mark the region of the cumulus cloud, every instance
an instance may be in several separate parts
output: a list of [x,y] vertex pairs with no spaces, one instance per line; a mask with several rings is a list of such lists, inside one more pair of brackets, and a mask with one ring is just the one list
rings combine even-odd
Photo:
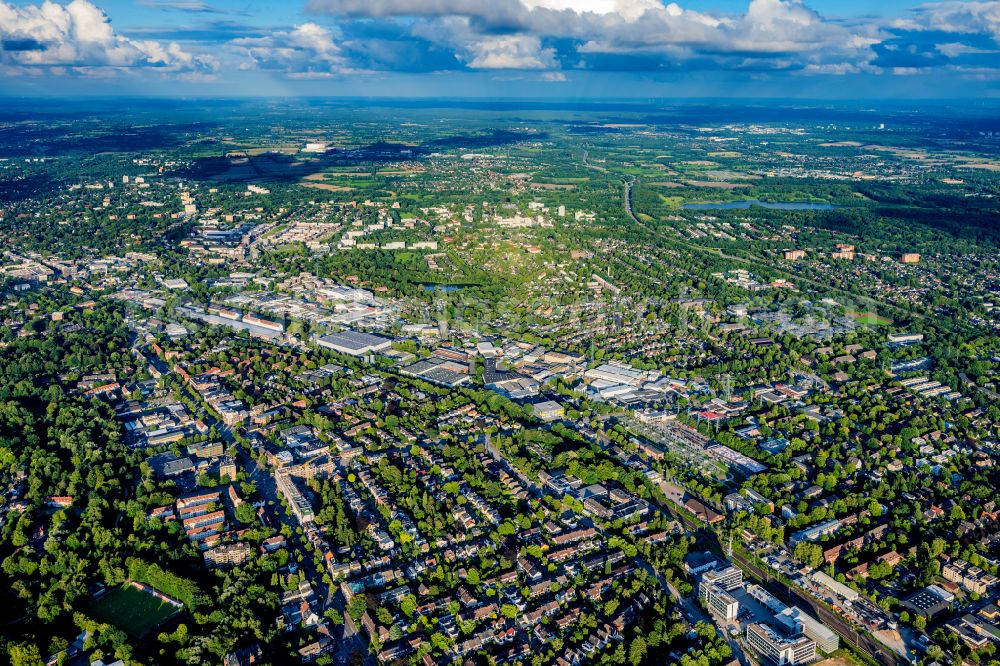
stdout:
[[229,44],[244,56],[242,67],[282,71],[295,78],[323,77],[345,72],[350,69],[340,47],[335,43],[332,31],[322,26],[311,22],[300,25],[289,31],[277,31],[267,36],[232,40]]
[[978,48],[971,45],[957,42],[945,43],[935,45],[936,50],[945,56],[953,59],[962,56],[972,54],[996,54],[998,51]]
[[165,71],[210,70],[215,66],[210,58],[199,57],[187,52],[176,43],[163,44],[153,40],[136,40],[117,34],[113,29],[107,15],[99,8],[86,0],[74,0],[65,6],[46,0],[43,4],[19,6],[0,1],[0,62],[10,66],[28,67],[121,68],[155,67]]
[[936,30],[944,32],[960,34],[989,34],[1000,43],[1000,2],[993,0],[988,1],[950,1],[924,4],[916,10],[914,19],[898,20],[897,25],[903,28],[915,30]]
[[472,69],[549,69],[556,66],[554,49],[541,47],[541,41],[538,37],[523,35],[505,35],[484,39],[470,46],[473,57],[467,61]]
[[909,74],[923,72],[933,68],[957,72],[966,72],[997,67],[1000,62],[997,46],[1000,42],[1000,1],[964,1],[949,0],[942,2],[924,4],[911,11],[909,15],[891,22],[889,28],[890,35],[882,42],[872,46],[878,57],[871,62],[875,65],[898,74]]
[[[0,0],[0,71],[104,74],[105,70],[150,68],[194,81],[214,71],[259,70],[294,78],[318,78],[370,72],[425,72],[461,69],[532,73],[533,80],[561,81],[570,70],[679,72],[695,70],[753,72],[784,71],[807,75],[844,75],[963,67],[970,71],[995,65],[1000,37],[1000,0],[947,0],[921,5],[901,19],[830,20],[807,5],[808,0],[745,0],[744,11],[731,13],[691,9],[689,0],[304,0],[314,20],[292,27],[200,21],[195,26],[138,29],[126,36],[115,31],[107,15],[90,0]],[[223,11],[210,0],[136,0],[147,7],[207,16]]]
[[624,21],[600,21],[593,39],[585,44],[584,51],[603,51],[626,52],[632,50],[648,51],[662,49],[677,54],[681,48],[693,54],[777,54],[852,49],[877,40],[874,34],[864,35],[840,25],[824,21],[821,16],[797,0],[752,0],[745,14],[737,16],[715,16],[682,8],[675,3],[644,13],[641,23],[633,26]]
[[[873,26],[850,26],[826,20],[799,0],[751,0],[743,15],[713,14],[683,8],[677,3],[664,4],[658,0],[309,0],[309,10],[344,18],[395,19],[412,22],[412,34],[454,50],[472,67],[508,62],[512,69],[558,68],[567,66],[588,67],[611,56],[632,57],[632,62],[654,67],[707,58],[720,67],[803,68],[807,66],[842,66],[846,63],[860,63],[873,56],[870,46],[882,39],[879,29]],[[497,51],[497,58],[479,57],[481,49]],[[562,51],[552,45],[562,43]]]
[[538,36],[527,34],[513,34],[485,35],[479,33],[468,17],[451,16],[442,18],[418,21],[411,28],[411,35],[436,43],[445,45],[454,51],[458,60],[472,69],[507,70],[539,70],[556,68],[558,64],[555,49],[543,47],[542,41]]
[[599,16],[615,16],[627,22],[635,22],[648,11],[656,11],[663,7],[662,3],[657,0],[521,0],[521,4],[529,10],[542,9],[556,11],[572,11],[578,14],[591,14]]

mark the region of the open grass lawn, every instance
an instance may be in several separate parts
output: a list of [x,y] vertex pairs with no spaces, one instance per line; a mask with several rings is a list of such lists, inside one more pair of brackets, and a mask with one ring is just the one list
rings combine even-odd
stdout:
[[93,604],[90,613],[95,620],[111,624],[120,628],[134,638],[142,637],[178,611],[175,607],[129,585],[125,584],[110,590]]
[[657,194],[663,203],[667,206],[671,208],[680,208],[684,202],[684,198],[680,196],[665,196],[662,194]]
[[852,312],[848,312],[847,315],[861,323],[872,326],[886,326],[892,324],[892,320],[882,316],[870,312],[866,313]]
[[861,662],[846,649],[840,648],[827,658],[827,659],[815,662],[813,666],[860,666]]

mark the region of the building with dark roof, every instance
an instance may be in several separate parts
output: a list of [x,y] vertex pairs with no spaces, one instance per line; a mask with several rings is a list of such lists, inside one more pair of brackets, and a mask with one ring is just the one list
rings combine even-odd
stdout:
[[950,610],[951,602],[940,594],[930,588],[926,588],[917,592],[901,603],[915,613],[931,620]]
[[360,357],[390,349],[392,340],[385,337],[360,331],[346,330],[341,332],[325,335],[317,339],[317,344],[322,347],[328,348],[343,354]]
[[195,467],[191,460],[187,457],[179,457],[172,453],[168,452],[150,457],[147,461],[154,473],[159,478],[170,478],[194,471]]

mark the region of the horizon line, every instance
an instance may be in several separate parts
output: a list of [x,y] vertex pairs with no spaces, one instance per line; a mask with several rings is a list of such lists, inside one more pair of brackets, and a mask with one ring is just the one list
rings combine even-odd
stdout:
[[918,104],[941,105],[956,103],[1000,106],[1000,97],[849,97],[837,98],[815,97],[747,96],[700,95],[660,97],[590,96],[484,95],[449,96],[435,95],[347,95],[327,94],[313,95],[168,95],[130,93],[93,95],[11,95],[0,93],[0,100],[11,101],[42,102],[46,101],[59,102],[96,101],[129,99],[133,100],[214,101],[291,100],[395,101],[486,102],[537,102],[562,105],[571,105],[575,103],[652,104],[665,104],[704,101],[719,102],[749,102],[758,103],[778,101],[787,106],[793,106],[809,103],[832,105],[845,104]]

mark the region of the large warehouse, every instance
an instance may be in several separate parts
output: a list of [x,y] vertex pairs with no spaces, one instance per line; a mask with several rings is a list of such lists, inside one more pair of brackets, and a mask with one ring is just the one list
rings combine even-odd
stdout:
[[316,343],[320,345],[338,352],[354,356],[361,357],[389,349],[391,345],[391,339],[377,335],[353,330],[346,330],[341,332],[325,335],[319,338]]

